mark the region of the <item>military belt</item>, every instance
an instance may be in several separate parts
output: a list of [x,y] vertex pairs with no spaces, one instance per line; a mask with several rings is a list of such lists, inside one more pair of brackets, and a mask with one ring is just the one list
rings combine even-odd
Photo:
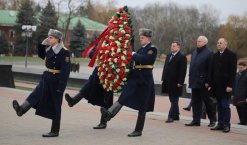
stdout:
[[54,74],[61,73],[61,70],[51,69],[48,68],[47,71]]
[[138,69],[147,68],[152,69],[153,67],[153,65],[135,65],[135,68]]

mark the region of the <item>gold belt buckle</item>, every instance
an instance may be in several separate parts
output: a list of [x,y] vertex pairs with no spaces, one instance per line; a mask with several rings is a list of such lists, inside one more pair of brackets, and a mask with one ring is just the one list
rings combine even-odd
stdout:
[[50,69],[48,67],[48,72],[50,72],[54,74],[62,72],[60,70]]
[[147,68],[152,69],[153,67],[153,65],[137,65],[134,67],[138,69]]

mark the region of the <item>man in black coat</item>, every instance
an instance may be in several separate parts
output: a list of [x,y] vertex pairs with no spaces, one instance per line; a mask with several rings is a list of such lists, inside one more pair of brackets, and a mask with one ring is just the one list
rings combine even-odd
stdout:
[[38,53],[39,57],[45,60],[45,64],[48,69],[43,73],[42,78],[37,86],[31,94],[27,98],[21,106],[15,99],[13,102],[13,106],[18,116],[22,116],[25,113],[32,107],[37,110],[35,114],[52,120],[52,126],[50,132],[41,136],[46,137],[56,137],[59,135],[61,115],[61,108],[63,97],[63,93],[66,87],[70,72],[70,60],[71,52],[64,47],[62,40],[62,33],[59,31],[54,29],[50,29],[48,33],[48,37],[38,46]]
[[[69,97],[71,96],[67,93],[65,94],[65,98],[68,103],[69,106],[72,107],[76,104],[83,98],[87,99],[88,101],[88,103],[90,103],[93,105],[95,105],[103,107],[107,109],[113,104],[113,92],[111,91],[106,91],[100,83],[99,77],[98,74],[98,67],[96,66],[94,70],[90,76],[88,80],[81,88],[79,92],[73,97]],[[95,129],[105,129],[107,126],[107,120],[106,122],[102,115],[101,114],[101,116],[100,123],[96,126],[92,128]],[[96,48],[95,48],[90,52],[89,57],[92,58],[95,52]]]
[[123,89],[119,98],[107,111],[105,108],[101,108],[101,112],[104,117],[108,121],[116,115],[119,111],[123,105],[139,111],[136,125],[135,130],[127,136],[131,137],[141,136],[144,125],[146,112],[153,111],[154,109],[155,96],[154,83],[152,71],[153,69],[153,65],[156,59],[157,55],[157,50],[155,46],[151,44],[152,30],[144,28],[139,30],[140,39],[142,47],[136,52],[132,52],[132,58],[135,63],[134,69],[130,73],[128,77],[127,84]]
[[179,98],[182,94],[182,90],[186,73],[187,64],[187,60],[185,56],[180,52],[180,43],[177,41],[173,41],[171,45],[171,53],[167,55],[163,70],[162,77],[162,93],[168,93],[171,106],[169,111],[168,118],[165,122],[170,123],[174,121],[175,120],[179,120],[179,108],[178,104]]
[[230,131],[230,117],[231,115],[229,102],[231,97],[234,82],[236,74],[237,64],[237,58],[235,54],[227,48],[227,40],[224,38],[220,38],[217,43],[218,52],[216,52],[213,56],[213,58],[210,71],[209,84],[210,87],[208,89],[212,91],[217,100],[218,120],[218,125],[213,128],[210,129],[212,130],[221,130],[226,133]]
[[187,126],[200,126],[200,121],[202,113],[202,102],[204,102],[206,109],[206,111],[210,120],[210,124],[207,126],[211,127],[215,125],[216,119],[216,106],[213,102],[213,100],[210,95],[207,89],[208,85],[208,81],[207,81],[209,73],[209,70],[211,62],[211,58],[213,54],[213,52],[207,47],[208,39],[204,36],[199,36],[197,40],[197,49],[193,52],[191,61],[190,65],[189,76],[189,86],[192,90],[192,102],[193,120],[188,124],[184,124]]
[[239,68],[239,71],[236,76],[235,83],[233,91],[233,103],[236,107],[238,114],[240,122],[239,124],[242,125],[247,125],[247,88],[247,61],[243,61],[238,64]]

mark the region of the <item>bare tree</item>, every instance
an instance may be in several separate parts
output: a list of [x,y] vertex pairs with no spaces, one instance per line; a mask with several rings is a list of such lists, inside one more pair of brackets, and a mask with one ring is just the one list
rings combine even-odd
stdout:
[[68,13],[66,14],[66,18],[64,20],[60,19],[59,19],[63,24],[64,36],[64,40],[66,40],[67,35],[71,20],[75,15],[75,13],[79,8],[79,6],[85,1],[81,0],[61,0],[56,3],[57,4],[58,14],[58,18],[61,14],[59,13],[61,13],[60,8],[62,8],[64,13]]
[[161,53],[165,53],[169,52],[170,44],[173,40],[178,40],[183,43],[183,48],[184,53],[189,53],[193,50],[195,46],[195,42],[196,38],[200,35],[205,35],[213,39],[214,39],[217,34],[218,25],[217,21],[217,17],[214,13],[214,8],[204,8],[210,11],[209,12],[205,11],[200,11],[195,7],[183,7],[175,3],[159,4],[161,3],[153,3],[155,4],[150,4],[146,6],[142,9],[135,10],[135,15],[139,25],[139,27],[146,27],[152,29],[154,33],[153,42],[159,49]]

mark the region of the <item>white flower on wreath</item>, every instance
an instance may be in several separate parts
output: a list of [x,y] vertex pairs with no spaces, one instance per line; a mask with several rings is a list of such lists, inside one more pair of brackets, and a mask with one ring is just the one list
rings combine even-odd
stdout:
[[122,61],[123,60],[126,60],[126,57],[125,56],[121,56]]
[[121,43],[119,41],[115,41],[115,42],[119,48],[121,45]]
[[127,51],[125,49],[122,53],[125,55],[127,55]]
[[120,51],[121,53],[121,49],[117,49],[118,54]]
[[113,40],[115,38],[112,36],[110,36],[109,39]]

